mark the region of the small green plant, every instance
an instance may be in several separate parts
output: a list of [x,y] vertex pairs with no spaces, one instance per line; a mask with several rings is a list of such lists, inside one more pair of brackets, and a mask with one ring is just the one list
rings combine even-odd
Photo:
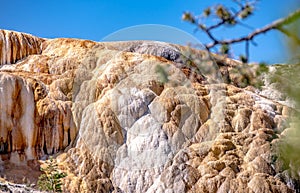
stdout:
[[45,173],[41,175],[40,176],[38,180],[38,187],[42,190],[53,192],[62,192],[62,178],[66,177],[67,175],[66,173],[62,172],[60,172],[58,168],[58,164],[56,162],[53,158],[54,157],[50,157],[50,159],[46,161],[47,165],[47,167],[45,168],[41,168],[41,171]]

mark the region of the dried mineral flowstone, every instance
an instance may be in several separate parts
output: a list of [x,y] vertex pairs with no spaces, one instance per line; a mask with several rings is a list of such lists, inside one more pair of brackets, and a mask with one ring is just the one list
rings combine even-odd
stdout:
[[[161,42],[149,41],[114,42],[101,43],[84,40],[60,38],[56,39],[45,39],[12,31],[0,30],[0,39],[0,165],[27,166],[35,160],[43,159],[49,155],[55,155],[61,169],[69,175],[64,180],[64,192],[221,192],[295,192],[286,180],[276,177],[280,171],[272,159],[271,147],[275,139],[281,137],[281,132],[288,126],[287,121],[288,115],[293,109],[275,98],[270,98],[253,87],[241,88],[236,84],[227,83],[229,79],[239,80],[237,76],[230,73],[241,64],[235,61],[216,56],[207,57],[206,52]],[[6,167],[0,167],[1,175],[11,173]],[[38,167],[37,163],[28,168]]]

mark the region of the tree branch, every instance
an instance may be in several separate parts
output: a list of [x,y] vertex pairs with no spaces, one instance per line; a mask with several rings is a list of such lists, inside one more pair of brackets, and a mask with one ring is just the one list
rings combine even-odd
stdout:
[[217,28],[225,24],[231,20],[236,20],[236,19],[241,13],[247,9],[247,7],[240,4],[241,9],[234,14],[231,18],[227,19],[223,19],[219,22],[214,25],[211,26],[206,29],[209,31],[213,29]]
[[[205,44],[205,48],[206,47],[209,49],[217,45],[230,44],[232,44],[245,41],[250,41],[256,36],[260,34],[265,33],[271,30],[276,29],[281,31],[285,33],[283,34],[288,34],[282,27],[291,23],[300,18],[300,8],[285,18],[279,19],[264,27],[256,30],[246,36],[240,37],[240,38],[225,40],[217,40],[216,38],[212,39],[214,42],[207,44]],[[204,30],[210,38],[212,36],[209,30]]]

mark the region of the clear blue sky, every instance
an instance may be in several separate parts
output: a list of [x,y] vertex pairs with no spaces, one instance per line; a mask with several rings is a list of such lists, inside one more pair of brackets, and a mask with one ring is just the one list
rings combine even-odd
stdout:
[[[158,24],[171,26],[185,31],[198,38],[200,42],[207,42],[204,34],[198,32],[194,34],[195,27],[181,20],[182,13],[187,10],[195,13],[199,13],[206,7],[220,2],[231,5],[232,0],[151,0],[147,1],[139,0],[0,0],[1,4],[0,23],[0,28],[29,33],[37,36],[49,38],[64,37],[68,37],[86,39],[97,41],[101,41],[106,36],[120,29],[132,26],[146,24]],[[265,61],[270,63],[283,62],[285,58],[285,49],[283,35],[277,32],[271,32],[255,39],[258,44],[257,47],[251,47],[251,61]],[[262,0],[258,3],[256,13],[247,22],[254,27],[261,27],[269,23],[274,20],[286,15],[291,11],[298,8],[296,4],[300,0]],[[233,35],[238,36],[239,33],[249,33],[250,29],[240,28],[236,30],[224,29],[218,33],[223,37],[231,37],[228,35]],[[237,46],[233,48],[236,54],[245,47]],[[153,39],[156,39],[157,34],[153,34]]]

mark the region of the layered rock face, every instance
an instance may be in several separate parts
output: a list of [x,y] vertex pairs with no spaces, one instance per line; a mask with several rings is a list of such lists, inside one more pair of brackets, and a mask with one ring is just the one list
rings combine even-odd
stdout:
[[25,163],[33,159],[40,159],[47,155],[56,154],[59,165],[68,175],[64,180],[65,192],[293,192],[295,188],[284,179],[277,177],[282,171],[272,156],[271,146],[275,144],[284,129],[288,127],[287,118],[292,109],[273,98],[269,99],[267,95],[260,95],[259,91],[253,87],[241,88],[236,84],[228,84],[227,80],[234,77],[231,73],[240,63],[216,56],[208,56],[205,52],[167,43],[146,41],[100,43],[85,40],[67,39],[43,39],[3,30],[0,39],[2,49],[0,75],[0,152],[2,156],[2,162]]
[[0,50],[1,48],[0,55],[0,65],[5,64],[12,64],[19,60],[32,54],[37,54],[41,53],[42,49],[41,44],[43,40],[34,36],[28,34],[9,31],[7,30],[0,30]]

